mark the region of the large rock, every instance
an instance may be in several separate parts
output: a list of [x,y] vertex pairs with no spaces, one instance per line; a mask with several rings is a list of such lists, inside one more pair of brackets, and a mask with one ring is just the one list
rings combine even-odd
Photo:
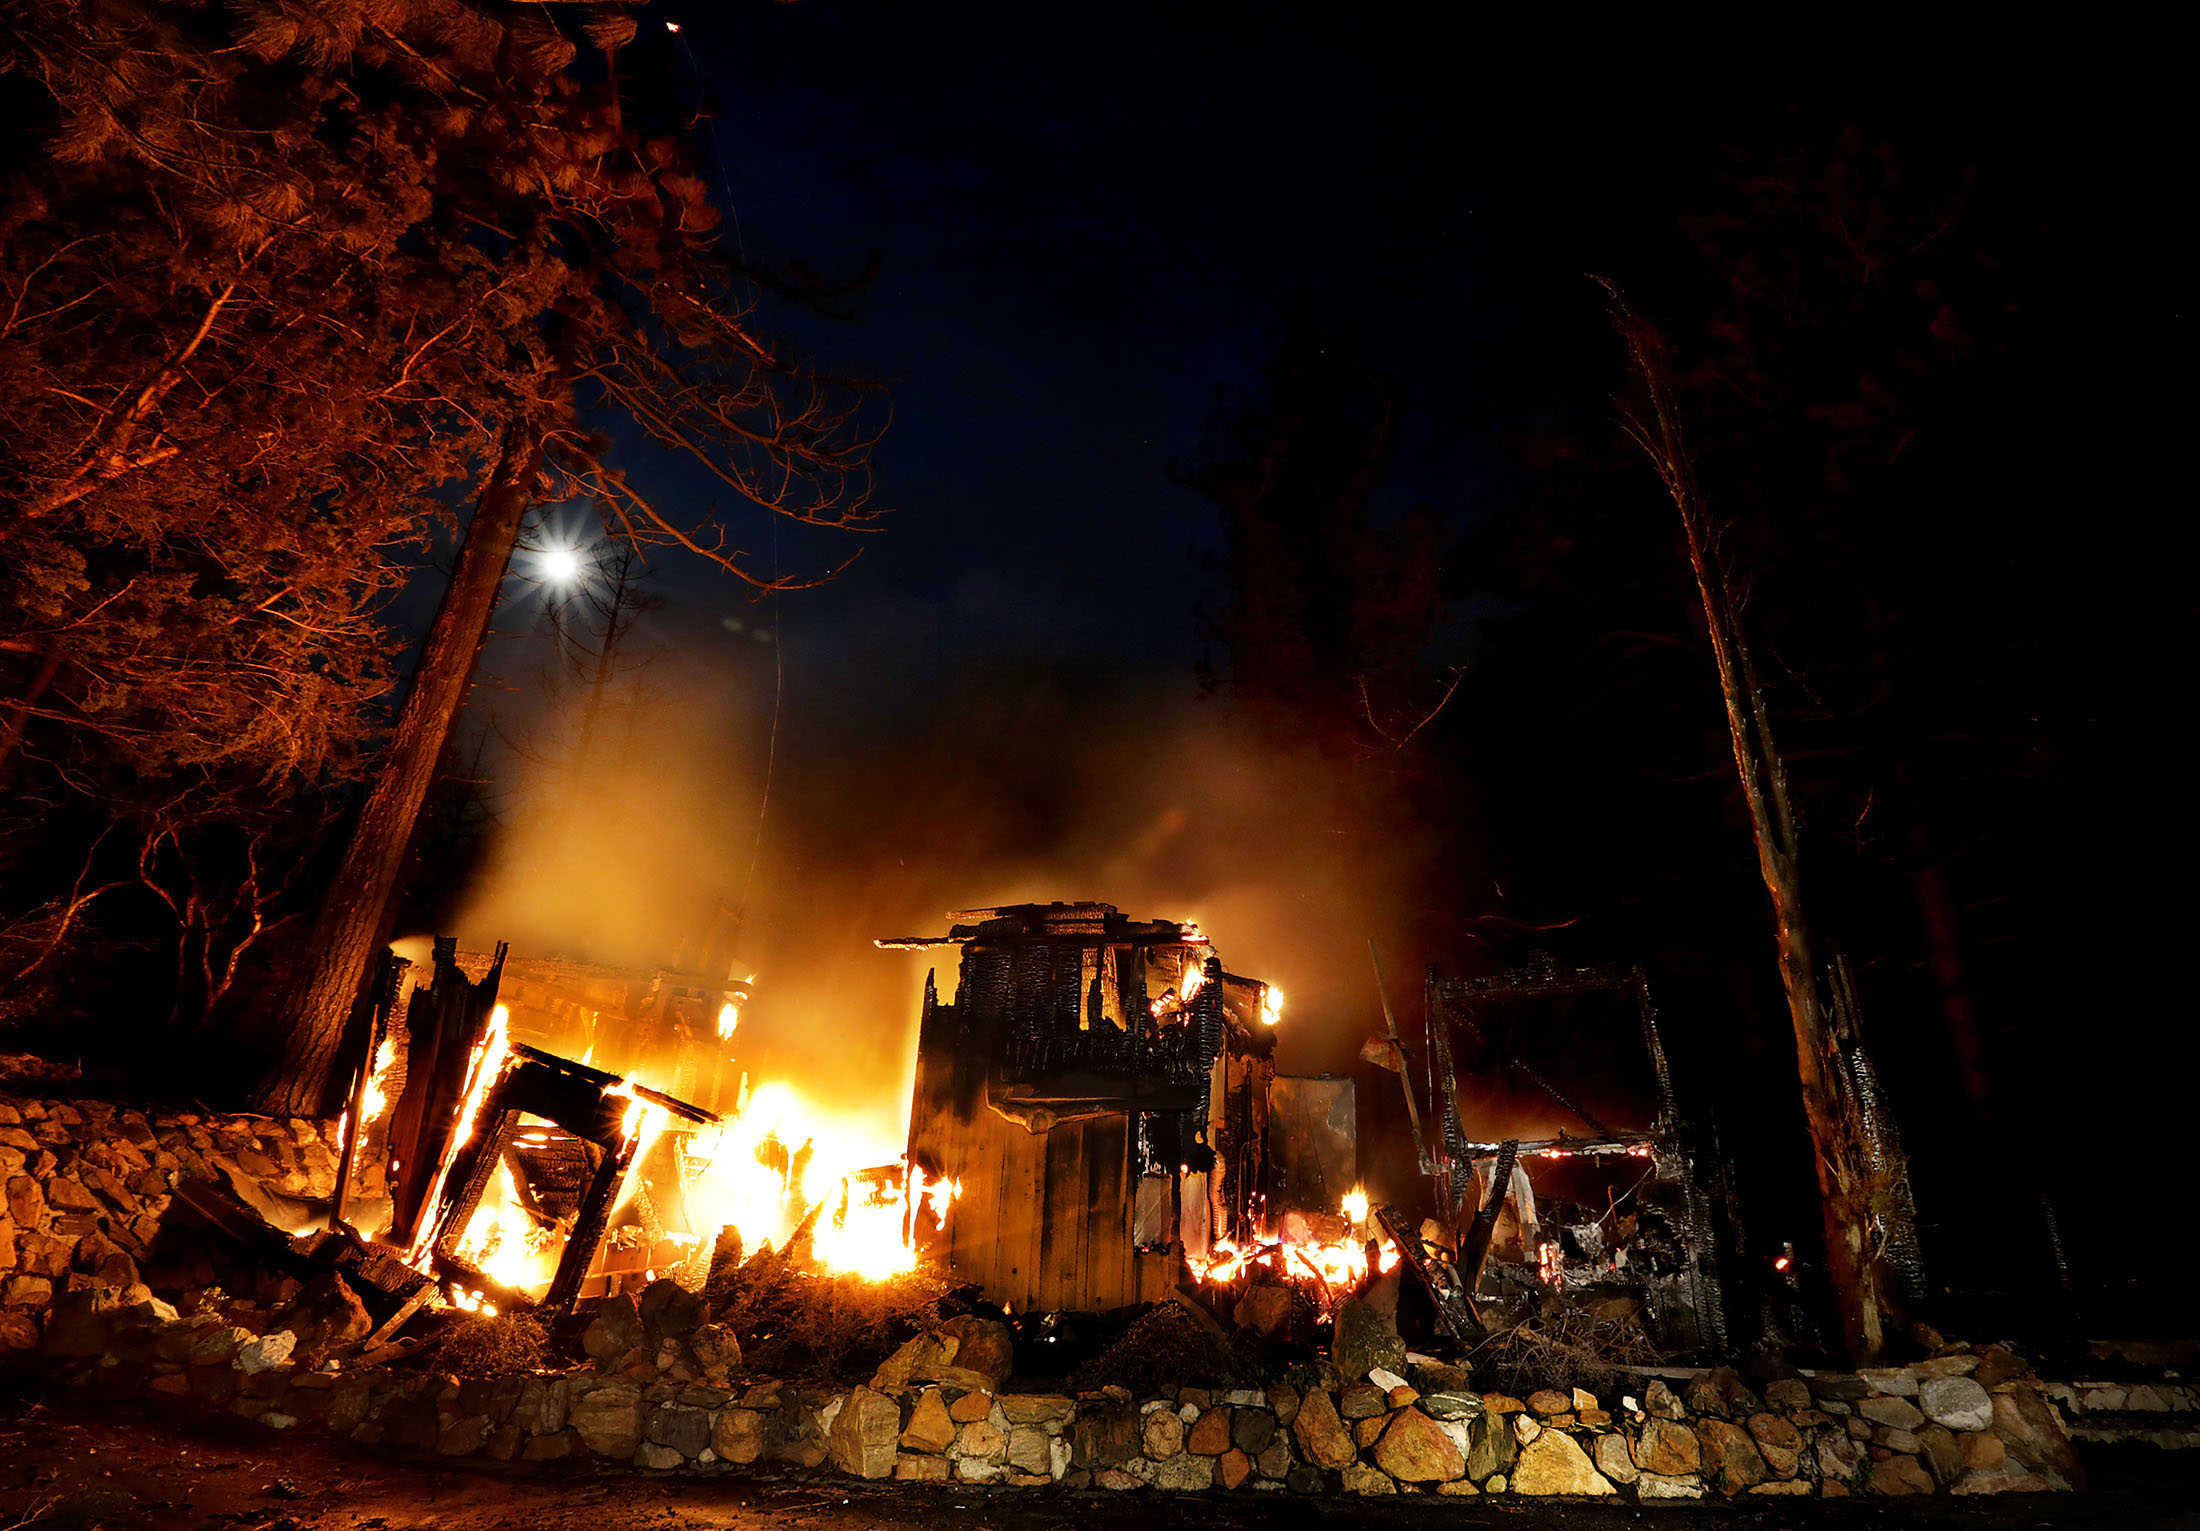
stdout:
[[1703,1498],[1705,1490],[1701,1479],[1692,1475],[1670,1477],[1645,1473],[1634,1485],[1637,1501],[1668,1500],[1697,1500]]
[[1029,1426],[1016,1426],[1009,1430],[1005,1450],[1006,1460],[1009,1466],[1023,1473],[1034,1475],[1047,1475],[1050,1470],[1050,1439],[1043,1430]]
[[1857,1414],[1873,1423],[1904,1430],[1913,1430],[1925,1422],[1925,1415],[1905,1397],[1876,1393],[1859,1401],[1856,1406]]
[[366,1338],[373,1328],[371,1317],[355,1291],[337,1271],[326,1271],[308,1281],[293,1299],[276,1311],[271,1321],[275,1326],[289,1330],[297,1337],[297,1352],[302,1362],[314,1363]]
[[852,1390],[832,1422],[831,1447],[834,1462],[846,1472],[868,1479],[889,1478],[894,1469],[901,1426],[899,1410],[893,1399],[868,1387]]
[[1514,1493],[1533,1496],[1612,1495],[1617,1489],[1598,1472],[1576,1442],[1562,1430],[1546,1429],[1524,1447],[1510,1475],[1510,1486]]
[[1251,1287],[1235,1306],[1231,1317],[1235,1324],[1265,1339],[1279,1339],[1291,1331],[1301,1311],[1301,1302],[1293,1288],[1279,1283],[1266,1283]]
[[955,1437],[956,1426],[950,1418],[943,1393],[937,1388],[928,1388],[921,1394],[912,1412],[909,1423],[900,1436],[900,1444],[905,1450],[923,1453],[943,1453]]
[[1722,1419],[1709,1418],[1698,1421],[1696,1428],[1703,1459],[1702,1476],[1712,1488],[1723,1494],[1738,1495],[1766,1479],[1767,1468],[1750,1435],[1742,1428]]
[[1213,1485],[1215,1472],[1214,1459],[1182,1452],[1155,1466],[1153,1482],[1157,1488],[1182,1492],[1205,1490]]
[[1787,1418],[1768,1412],[1760,1412],[1749,1417],[1746,1427],[1775,1476],[1782,1479],[1795,1479],[1800,1471],[1803,1442],[1799,1429]]
[[1454,1481],[1465,1474],[1465,1457],[1443,1427],[1414,1408],[1405,1407],[1392,1414],[1374,1448],[1374,1460],[1382,1470],[1400,1481],[1421,1483]]
[[640,1443],[643,1420],[643,1402],[640,1388],[633,1382],[621,1379],[592,1388],[574,1401],[569,1412],[570,1423],[588,1449],[595,1454],[622,1460],[631,1457]]
[[1307,1394],[1296,1413],[1292,1428],[1304,1456],[1315,1465],[1328,1470],[1339,1470],[1357,1459],[1357,1445],[1341,1419],[1327,1390],[1315,1389]]
[[1142,1450],[1145,1457],[1154,1461],[1161,1461],[1181,1453],[1184,1442],[1184,1421],[1171,1409],[1161,1408],[1144,1415],[1142,1430]]
[[638,1313],[644,1327],[645,1343],[653,1351],[667,1338],[685,1339],[708,1318],[707,1309],[700,1296],[687,1290],[669,1277],[660,1277],[645,1288],[638,1304]]
[[61,1292],[48,1315],[39,1348],[46,1357],[57,1359],[83,1359],[101,1354],[113,1340],[122,1316],[114,1291],[106,1289],[92,1288]]
[[675,1451],[683,1460],[692,1460],[712,1444],[713,1422],[708,1411],[701,1408],[676,1404],[661,1405],[649,1415],[644,1435],[648,1442]]
[[263,1373],[289,1362],[296,1345],[296,1337],[289,1330],[276,1330],[251,1341],[238,1349],[233,1364],[248,1376]]
[[742,1365],[742,1353],[737,1339],[731,1329],[718,1324],[702,1324],[688,1338],[689,1346],[705,1380],[713,1385],[725,1386]]
[[2011,1391],[1992,1395],[1992,1426],[1994,1434],[2002,1440],[2009,1456],[2022,1466],[2043,1474],[2051,1473],[2071,1487],[2084,1487],[2084,1472],[2055,1408],[2038,1391],[2020,1385]]
[[1663,1378],[1653,1378],[1646,1386],[1643,1397],[1643,1411],[1653,1418],[1676,1422],[1685,1419],[1687,1411],[1680,1398],[1676,1396]]
[[1463,1390],[1443,1390],[1423,1394],[1418,1405],[1433,1418],[1440,1420],[1470,1420],[1485,1413],[1486,1408],[1479,1394]]
[[1218,1458],[1230,1449],[1230,1410],[1226,1407],[1211,1407],[1200,1414],[1186,1435],[1185,1450],[1198,1455]]
[[1813,1405],[1808,1385],[1800,1378],[1789,1377],[1771,1380],[1765,1387],[1764,1396],[1767,1407],[1785,1414],[1793,1415],[1809,1410]]
[[1336,1317],[1331,1357],[1347,1383],[1362,1383],[1371,1371],[1378,1368],[1402,1373],[1407,1367],[1407,1351],[1390,1318],[1371,1302],[1353,1297],[1341,1304]]
[[1504,1415],[1485,1412],[1466,1422],[1470,1433],[1470,1445],[1467,1454],[1466,1475],[1475,1482],[1482,1483],[1508,1469],[1514,1458],[1514,1435]]
[[978,1374],[983,1380],[979,1385],[995,1391],[1011,1372],[1014,1358],[1014,1340],[1011,1331],[1003,1324],[974,1315],[962,1315],[941,1325],[938,1333],[957,1341],[952,1360],[955,1369]]
[[1346,1492],[1363,1496],[1380,1495],[1393,1495],[1398,1492],[1396,1484],[1389,1476],[1374,1467],[1355,1462],[1347,1465],[1342,1471],[1341,1487]]
[[566,1428],[569,1392],[566,1384],[557,1378],[529,1377],[521,1385],[509,1419],[528,1435],[554,1435]]
[[607,1365],[644,1343],[644,1329],[638,1308],[632,1296],[623,1293],[605,1299],[596,1316],[583,1331],[583,1347],[588,1355]]
[[1968,1376],[1927,1377],[1919,1385],[1918,1406],[1927,1418],[1952,1431],[1968,1431],[1989,1428],[1993,1420],[1992,1400],[1989,1394]]
[[1143,1452],[1142,1421],[1134,1405],[1111,1400],[1081,1404],[1072,1428],[1073,1465],[1094,1472],[1119,1468]]
[[1646,1421],[1634,1447],[1634,1462],[1643,1472],[1660,1476],[1675,1477],[1697,1474],[1701,1466],[1701,1452],[1696,1435],[1686,1426],[1661,1418],[1652,1418]]
[[1940,1425],[1928,1424],[1916,1432],[1920,1453],[1936,1482],[1943,1487],[1951,1486],[1966,1469],[1964,1455],[1955,1435]]
[[1245,1453],[1249,1459],[1257,1459],[1275,1437],[1277,1426],[1275,1416],[1266,1409],[1255,1407],[1245,1407],[1235,1410],[1231,1423],[1231,1442],[1233,1447]]
[[1075,1407],[1075,1400],[1065,1395],[1051,1394],[1001,1394],[997,1400],[1004,1416],[1011,1425],[1033,1425],[1055,1427],[1067,1424]]
[[895,1391],[909,1386],[912,1382],[932,1377],[938,1370],[953,1363],[959,1344],[954,1337],[937,1332],[925,1332],[914,1336],[903,1344],[876,1369],[870,1385],[879,1391]]
[[765,1415],[759,1411],[741,1408],[727,1408],[719,1413],[713,1427],[712,1446],[716,1457],[736,1465],[746,1465],[755,1462],[763,1453],[765,1442]]
[[1594,1441],[1593,1460],[1599,1472],[1621,1486],[1633,1483],[1641,1475],[1632,1460],[1627,1441],[1619,1434],[1607,1433],[1596,1436]]
[[1915,1457],[1897,1454],[1877,1463],[1872,1470],[1866,1484],[1867,1491],[1875,1495],[1897,1496],[1933,1493],[1934,1484],[1925,1469]]

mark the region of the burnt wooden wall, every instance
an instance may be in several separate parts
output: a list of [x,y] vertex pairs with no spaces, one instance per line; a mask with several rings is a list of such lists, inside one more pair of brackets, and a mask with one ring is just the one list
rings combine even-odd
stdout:
[[[975,1282],[990,1299],[1018,1311],[1099,1311],[1165,1298],[1174,1286],[1175,1256],[1135,1251],[1132,1240],[1133,1171],[1127,1114],[1072,1118],[1037,1134],[989,1109],[984,1100],[985,1059],[966,1047],[921,1046],[909,1128],[911,1153],[928,1174],[960,1179],[964,1190],[948,1214],[946,1230],[931,1234],[929,1247],[958,1279]],[[928,993],[927,1020],[944,1019],[952,1008],[934,1006]]]

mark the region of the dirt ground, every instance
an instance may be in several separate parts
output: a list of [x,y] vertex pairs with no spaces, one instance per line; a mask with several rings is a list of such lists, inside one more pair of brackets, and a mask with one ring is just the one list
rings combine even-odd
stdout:
[[1175,1496],[879,1486],[824,1475],[680,1480],[639,1475],[506,1470],[495,1464],[417,1467],[314,1437],[280,1437],[247,1422],[84,1396],[0,1394],[0,1531],[36,1526],[137,1528],[156,1531],[648,1531],[674,1527],[734,1531],[850,1531],[859,1527],[965,1528],[969,1531],[1149,1530],[1156,1525],[1195,1525],[1209,1530],[1420,1525],[1509,1531],[1731,1528],[2018,1527],[2078,1531],[2200,1526],[2200,1461],[2138,1447],[2089,1458],[2099,1486],[2084,1495],[1924,1501],[1656,1506],[1403,1500],[1309,1500],[1283,1495]]

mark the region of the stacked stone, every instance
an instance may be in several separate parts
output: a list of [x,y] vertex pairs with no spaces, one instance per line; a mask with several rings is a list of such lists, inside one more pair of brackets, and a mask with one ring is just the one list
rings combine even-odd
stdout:
[[[588,1365],[559,1372],[478,1379],[365,1366],[343,1359],[370,1327],[364,1307],[336,1273],[234,1299],[212,1284],[213,1270],[168,1268],[154,1277],[187,1311],[154,1297],[141,1270],[181,1176],[223,1178],[244,1197],[330,1195],[336,1164],[316,1123],[184,1114],[154,1118],[101,1103],[0,1099],[0,1348],[38,1354],[80,1381],[172,1395],[282,1429],[302,1425],[409,1452],[532,1461],[582,1457],[654,1470],[721,1470],[765,1462],[899,1480],[1106,1489],[1625,1496],[1638,1501],[1719,1496],[1975,1493],[2072,1488],[2082,1476],[2054,1401],[2006,1349],[1943,1345],[1910,1366],[1781,1378],[1755,1392],[1730,1368],[1690,1377],[1678,1393],[1660,1379],[1609,1407],[1588,1391],[1537,1391],[1524,1400],[1472,1391],[1462,1369],[1408,1362],[1393,1333],[1376,1321],[1338,1324],[1337,1364],[1308,1365],[1265,1389],[1172,1388],[1142,1400],[1121,1387],[1074,1395],[1006,1392],[1013,1342],[1003,1325],[964,1316],[909,1341],[859,1389],[816,1388],[746,1374],[736,1336],[710,1321],[700,1299],[668,1280],[606,1302],[582,1336]],[[2134,1408],[2102,1384],[2071,1400],[2082,1409]]]
[[2200,1388],[2173,1380],[2175,1373],[2145,1381],[2082,1380],[2049,1384],[2048,1394],[2069,1420],[2070,1434],[2077,1440],[2104,1443],[2137,1443],[2170,1450],[2200,1450]]
[[0,1183],[6,1194],[0,1213],[0,1353],[36,1348],[43,1318],[61,1294],[100,1290],[124,1306],[151,1300],[142,1273],[179,1178],[196,1176],[301,1198],[332,1194],[336,1167],[319,1123],[181,1113],[155,1118],[105,1102],[0,1098]]

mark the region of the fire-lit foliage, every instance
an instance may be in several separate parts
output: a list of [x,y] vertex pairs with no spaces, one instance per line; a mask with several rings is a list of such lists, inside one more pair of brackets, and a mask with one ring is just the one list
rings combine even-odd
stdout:
[[135,887],[159,902],[115,914],[113,934],[177,925],[177,1019],[196,1023],[238,977],[238,958],[281,910],[285,870],[297,870],[320,796],[369,761],[398,637],[384,611],[461,486],[481,478],[516,420],[551,440],[534,492],[599,497],[615,530],[748,572],[708,520],[660,513],[601,452],[582,411],[605,405],[705,461],[739,494],[778,513],[838,525],[864,519],[859,391],[809,375],[750,324],[755,290],[712,246],[713,208],[662,32],[640,36],[626,9],[406,0],[390,4],[18,8],[0,39],[0,490],[13,510],[0,524],[0,779],[13,789],[0,852],[13,869],[0,922],[0,985],[45,969],[84,931],[95,901]]

